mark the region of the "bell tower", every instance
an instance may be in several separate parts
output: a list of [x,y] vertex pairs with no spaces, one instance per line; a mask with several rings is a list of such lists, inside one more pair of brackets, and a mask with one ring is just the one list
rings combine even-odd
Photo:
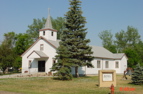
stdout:
[[41,36],[48,40],[51,40],[56,41],[57,39],[57,30],[53,29],[51,21],[50,13],[50,9],[48,9],[48,16],[46,20],[46,22],[44,28],[40,29],[39,32],[39,37],[41,37]]

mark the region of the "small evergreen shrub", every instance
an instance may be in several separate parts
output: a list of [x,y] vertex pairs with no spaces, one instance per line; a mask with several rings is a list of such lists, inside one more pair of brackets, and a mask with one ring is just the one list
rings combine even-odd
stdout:
[[132,75],[132,79],[131,77],[132,81],[132,83],[138,85],[143,84],[143,67],[140,66],[140,64],[137,64]]

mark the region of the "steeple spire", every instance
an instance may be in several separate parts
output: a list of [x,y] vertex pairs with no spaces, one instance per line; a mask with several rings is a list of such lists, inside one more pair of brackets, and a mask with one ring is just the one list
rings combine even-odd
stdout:
[[50,8],[48,8],[48,15],[44,29],[53,29],[52,26],[50,14]]
[[50,13],[50,9],[48,7],[48,16],[46,20],[46,22],[44,28],[40,29],[39,32],[39,37],[42,37],[48,40],[56,41],[57,39],[57,30],[53,29],[51,21]]

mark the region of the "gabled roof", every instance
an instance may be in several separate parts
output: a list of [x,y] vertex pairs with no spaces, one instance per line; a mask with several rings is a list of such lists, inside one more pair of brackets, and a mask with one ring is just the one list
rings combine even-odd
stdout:
[[126,53],[117,53],[113,54],[113,55],[115,59],[119,59],[123,57],[125,54]]
[[48,58],[48,57],[44,52],[40,51],[35,51],[34,49],[34,51],[30,53],[27,57],[27,58],[35,52],[40,58]]
[[60,47],[59,46],[59,44],[60,40],[54,41],[50,40],[46,40],[48,41],[56,48]]
[[95,46],[90,46],[92,47],[93,55],[95,58],[109,59],[120,59],[126,54],[122,53],[117,53],[115,54],[111,52],[103,47]]
[[38,41],[42,39],[49,44],[54,48],[56,49],[59,45],[59,41],[61,40],[54,41],[45,39],[45,38],[41,36],[42,37],[39,37],[28,49],[20,56],[22,56],[26,53],[28,52],[26,51],[29,51]]
[[[97,46],[90,46],[92,47],[93,55],[95,58],[109,59],[120,59],[126,54],[122,53],[118,53],[114,54],[108,50],[103,47]],[[60,40],[54,41],[45,39],[44,37],[39,37],[39,39],[34,43],[33,44],[30,48],[29,46],[29,49],[26,50],[21,56],[22,56],[30,49],[41,39],[42,39],[52,46],[52,47],[56,49],[57,47],[58,49]]]
[[113,57],[113,54],[109,51],[102,47],[96,46],[90,46],[92,47],[93,55],[95,57],[97,57],[108,58],[106,57],[111,58]]

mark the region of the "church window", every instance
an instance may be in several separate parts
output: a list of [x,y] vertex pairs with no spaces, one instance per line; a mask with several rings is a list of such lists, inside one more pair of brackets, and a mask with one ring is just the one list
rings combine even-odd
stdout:
[[100,64],[101,64],[99,60],[97,62],[97,68],[100,68]]
[[109,62],[107,60],[105,63],[105,68],[109,68]]
[[115,62],[115,68],[119,68],[119,62]]
[[55,35],[54,34],[54,32],[51,32],[51,36]]
[[31,68],[32,67],[31,60],[29,60],[29,68]]
[[40,51],[43,51],[44,49],[44,44],[40,44]]
[[43,31],[43,35],[45,35],[45,31]]

